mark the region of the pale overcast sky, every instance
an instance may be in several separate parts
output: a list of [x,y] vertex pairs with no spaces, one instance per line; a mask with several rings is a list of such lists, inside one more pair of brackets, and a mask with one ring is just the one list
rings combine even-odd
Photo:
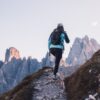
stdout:
[[20,55],[23,57],[24,56],[31,56],[40,60],[40,59],[44,57],[48,49],[48,40],[49,36],[52,31],[57,25],[59,23],[63,23],[64,27],[67,32],[70,39],[71,43],[67,45],[66,43],[65,47],[66,45],[66,50],[64,56],[68,57],[67,56],[70,47],[76,37],[83,37],[86,35],[97,40],[100,44],[100,0],[0,0],[0,59],[2,59],[4,58],[6,49],[10,47],[14,47],[18,49],[20,51]]

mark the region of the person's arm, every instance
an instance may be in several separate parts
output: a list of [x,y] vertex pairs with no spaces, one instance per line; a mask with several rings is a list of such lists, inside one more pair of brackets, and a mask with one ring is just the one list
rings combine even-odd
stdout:
[[52,32],[48,40],[48,49],[50,49],[51,42],[51,38]]
[[64,32],[65,36],[65,39],[66,43],[69,43],[70,41],[68,36],[66,32]]

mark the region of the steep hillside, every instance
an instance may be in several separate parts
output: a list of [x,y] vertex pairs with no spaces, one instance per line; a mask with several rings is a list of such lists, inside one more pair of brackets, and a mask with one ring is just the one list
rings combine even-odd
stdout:
[[53,80],[51,76],[52,76],[52,70],[53,72],[52,68],[48,67],[44,67],[44,68],[35,73],[31,75],[26,77],[20,84],[13,89],[6,93],[0,96],[0,100],[66,100],[66,97],[64,91],[64,85],[62,80],[61,79],[55,80]]
[[[67,93],[68,100],[100,100],[100,50],[94,54],[92,58],[85,63],[74,73],[70,76],[66,78],[65,79],[65,85]],[[87,98],[89,99],[86,99]]]

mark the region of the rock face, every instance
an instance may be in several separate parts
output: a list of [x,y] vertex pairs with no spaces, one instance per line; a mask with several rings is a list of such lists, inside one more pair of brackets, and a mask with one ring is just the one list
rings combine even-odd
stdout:
[[22,79],[28,75],[29,75],[35,72],[41,68],[41,64],[35,59],[32,59],[28,58],[30,59],[25,59],[25,58],[21,60],[22,59],[17,59],[13,58],[11,61],[5,64],[3,64],[3,65],[0,69],[0,94],[5,92],[9,90],[10,89],[11,89],[16,86],[19,82],[21,82]]
[[3,61],[0,61],[0,69],[4,63]]
[[[65,78],[65,85],[67,94],[68,100],[100,100],[100,50],[94,54],[92,58],[85,63],[74,73],[70,76]],[[95,99],[92,99],[93,98]]]
[[71,66],[81,65],[89,59],[90,59],[95,52],[100,49],[100,45],[96,42],[97,41],[93,39],[89,39],[88,36],[83,37],[85,38],[79,39],[81,38],[76,38],[72,46],[72,49],[71,47],[66,63],[67,61],[67,65],[68,64]]
[[6,62],[4,63],[0,61],[0,94],[5,92],[9,90],[10,89],[11,89],[21,82],[22,79],[28,75],[29,75],[37,71],[41,68],[41,63],[36,60],[38,59],[33,59],[29,57],[28,59],[25,58],[21,59],[19,53],[20,52],[16,49],[12,47],[8,49],[7,48],[5,59]]
[[5,62],[7,62],[11,60],[13,58],[20,59],[20,55],[18,50],[16,48],[12,47],[10,47],[10,48],[6,50],[5,58]]

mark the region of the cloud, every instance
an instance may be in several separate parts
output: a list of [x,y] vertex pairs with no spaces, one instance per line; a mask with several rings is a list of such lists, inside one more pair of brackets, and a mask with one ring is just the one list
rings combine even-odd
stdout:
[[91,23],[91,26],[96,27],[98,25],[98,21],[95,21]]

